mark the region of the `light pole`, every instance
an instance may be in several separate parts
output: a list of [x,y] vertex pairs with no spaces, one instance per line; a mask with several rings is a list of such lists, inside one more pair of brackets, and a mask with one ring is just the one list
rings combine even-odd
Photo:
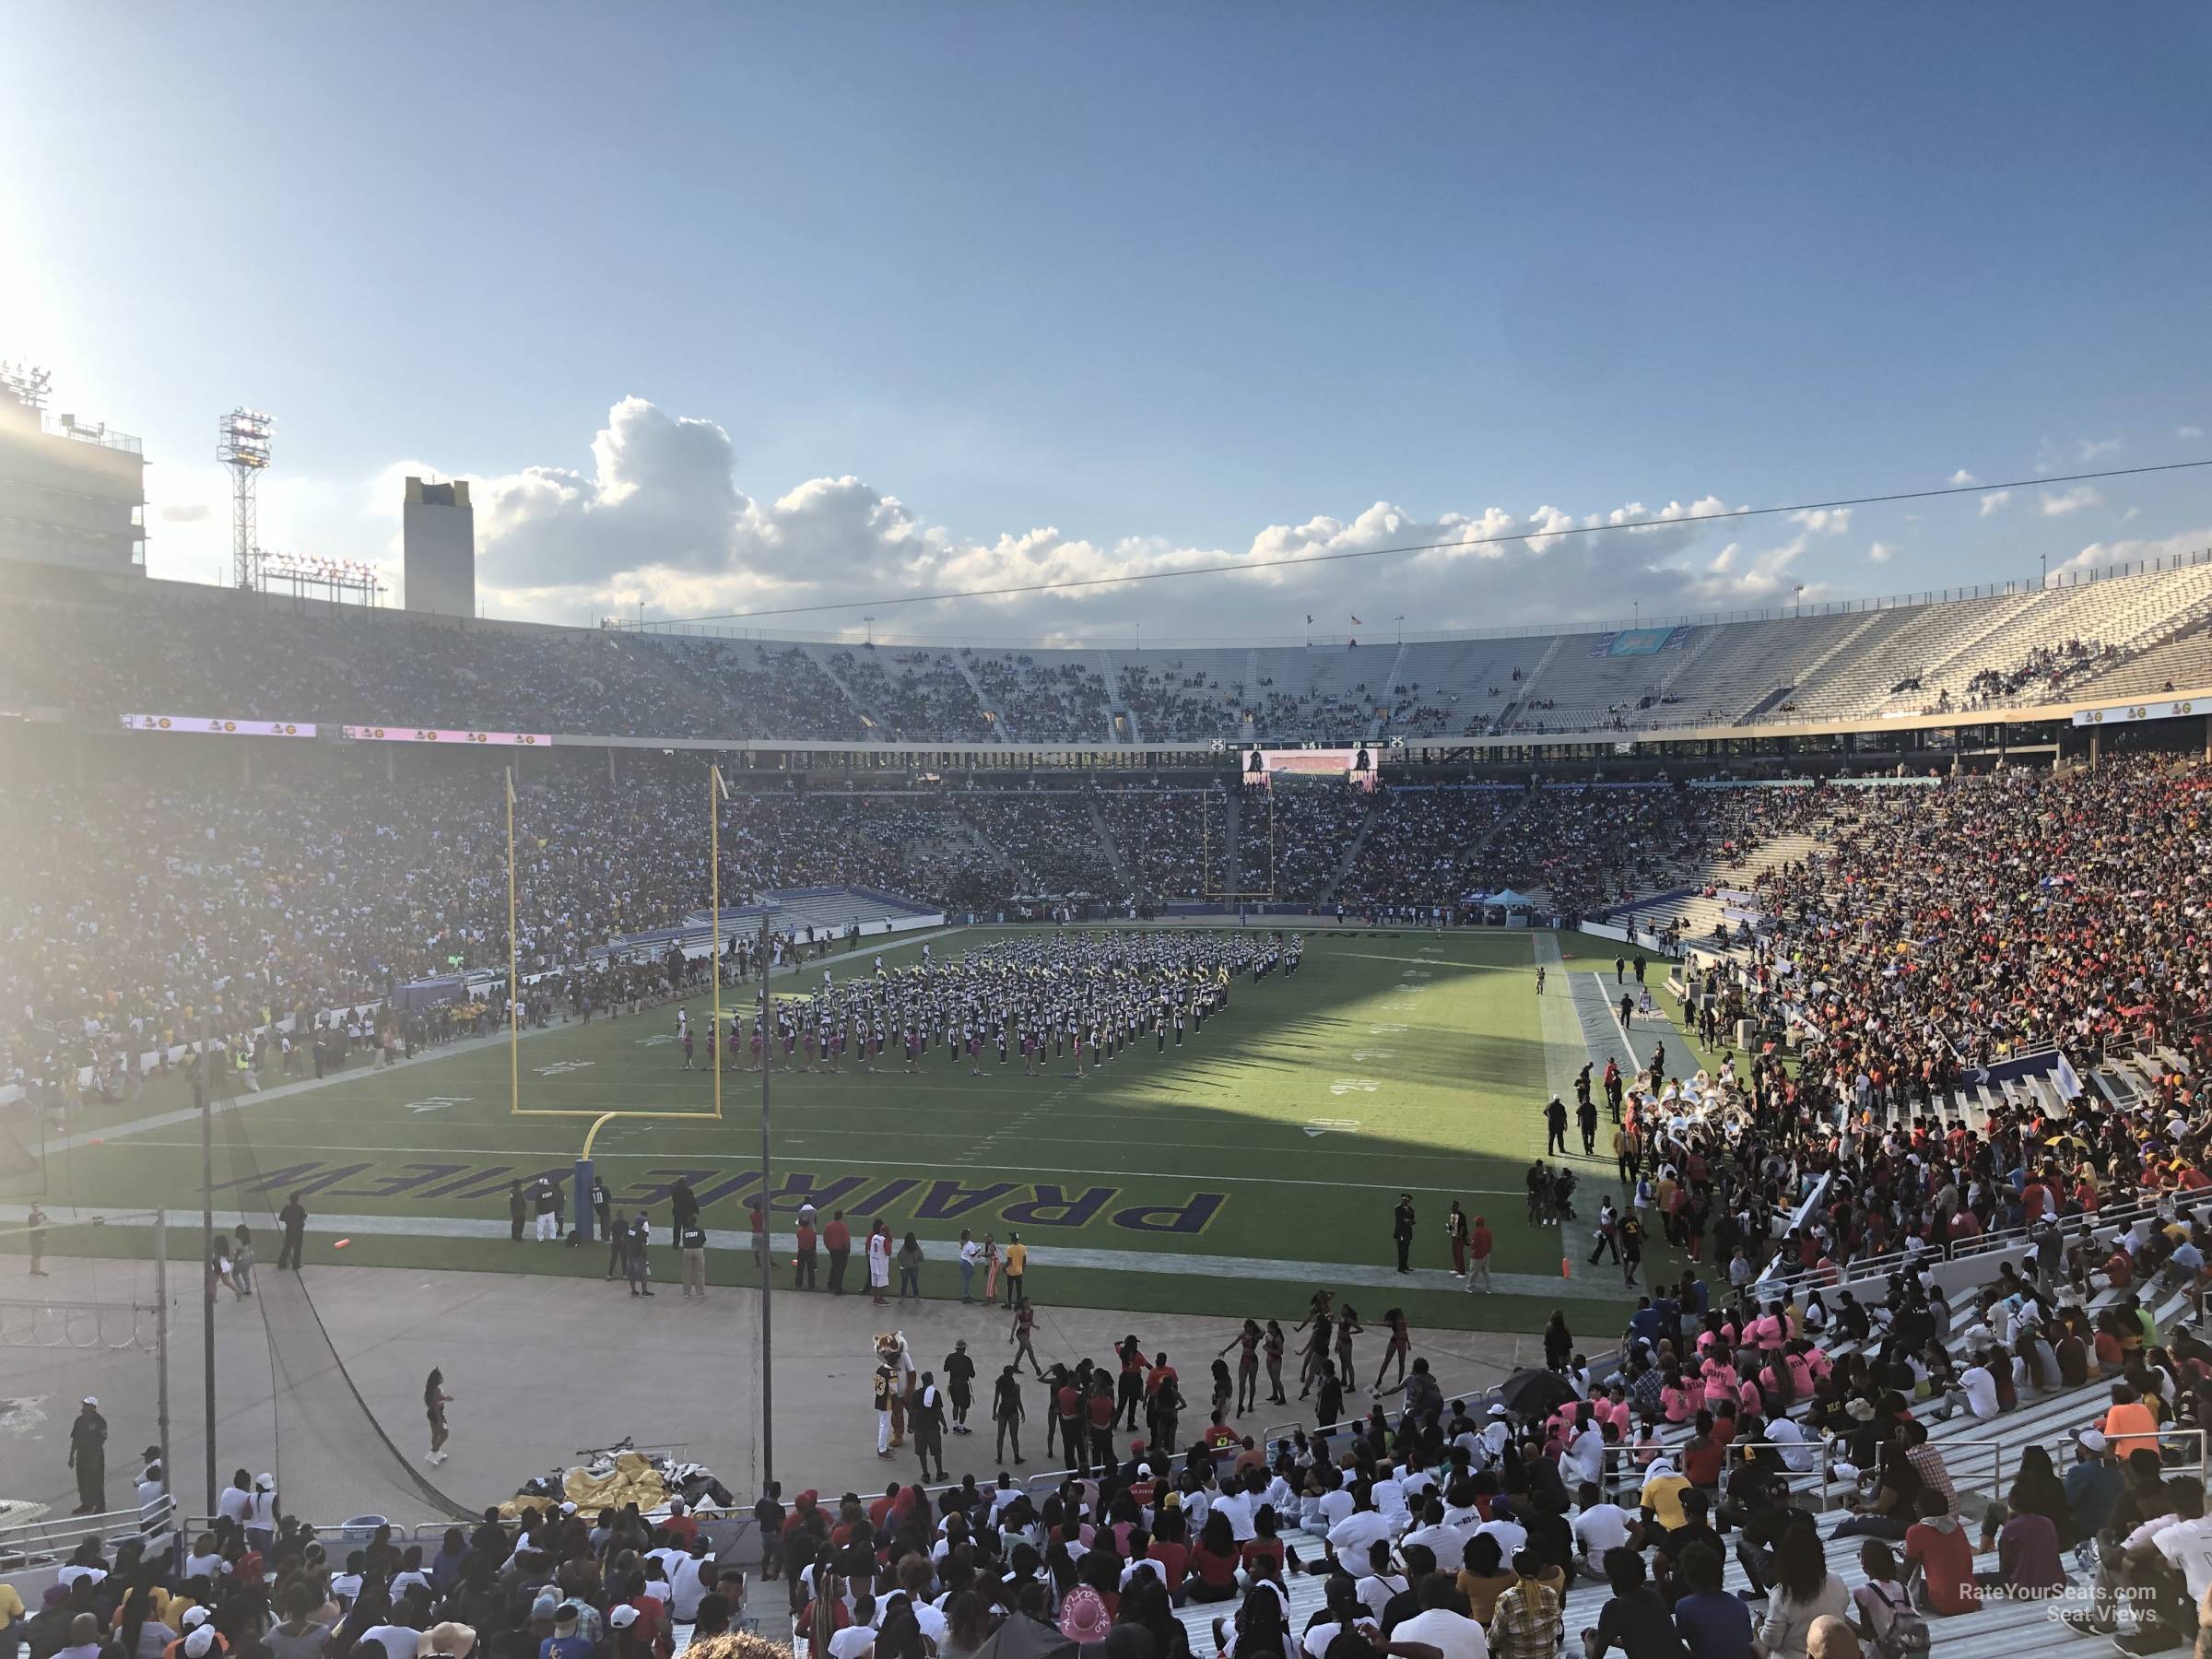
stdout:
[[1797,616],[1802,617],[1802,595],[1805,584],[1797,582],[1794,586],[1794,596]]

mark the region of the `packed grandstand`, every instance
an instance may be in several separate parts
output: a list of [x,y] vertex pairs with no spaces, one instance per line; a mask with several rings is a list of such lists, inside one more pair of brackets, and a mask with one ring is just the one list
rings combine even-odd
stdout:
[[[23,1628],[35,1657],[163,1654],[646,1654],[751,1627],[844,1659],[1055,1653],[1127,1630],[1130,1659],[1261,1647],[1323,1659],[1391,1649],[1548,1659],[1576,1630],[1653,1615],[1698,1659],[1803,1652],[1818,1614],[1842,1615],[1886,1655],[1933,1626],[1945,1653],[1990,1654],[2079,1629],[2151,1653],[2187,1646],[2205,1591],[2202,1426],[2212,1421],[2212,1353],[2192,1333],[2205,1269],[2194,1218],[2212,1135],[2196,1079],[2212,1058],[2204,717],[2171,710],[2100,749],[2063,717],[2095,700],[2202,688],[2212,564],[2045,591],[1624,633],[1196,651],[988,651],[438,624],[223,595],[44,583],[6,611],[19,775],[0,796],[7,1076],[36,1108],[116,1087],[211,1015],[227,1053],[350,1008],[344,1045],[382,1040],[400,982],[507,953],[506,771],[515,769],[520,966],[535,976],[624,975],[665,993],[699,970],[666,944],[703,905],[705,759],[736,756],[723,844],[724,899],[856,888],[956,914],[1260,914],[1277,926],[1383,914],[1440,927],[1486,924],[1506,888],[1540,917],[1596,923],[1679,961],[1680,1006],[1724,1066],[1712,1115],[1655,1126],[1623,1181],[1665,1180],[1657,1221],[1694,1265],[1590,1350],[1545,1340],[1550,1380],[1453,1399],[1426,1379],[1328,1434],[1204,1445],[1195,1408],[1156,1452],[1063,1448],[1080,1473],[997,1484],[981,1456],[945,1488],[897,1486],[878,1502],[752,1493],[703,1533],[684,1512],[523,1513],[445,1535],[435,1554],[372,1536],[355,1561],[251,1507],[183,1540],[88,1538],[40,1578]],[[1215,745],[1667,731],[1705,725],[1747,734],[1700,751],[1387,747],[1376,788],[1348,777],[1250,791]],[[190,719],[463,734],[460,755],[369,737],[194,735]],[[1761,721],[1839,723],[1847,740],[1796,749]],[[930,745],[932,754],[855,770],[843,745]],[[1899,756],[1888,719],[1903,712],[1950,738]],[[994,749],[1075,745],[1089,758],[992,765]],[[2000,705],[2038,716],[2000,740],[1976,722]],[[484,752],[467,732],[554,738]],[[909,1382],[902,1409],[941,1409]]]

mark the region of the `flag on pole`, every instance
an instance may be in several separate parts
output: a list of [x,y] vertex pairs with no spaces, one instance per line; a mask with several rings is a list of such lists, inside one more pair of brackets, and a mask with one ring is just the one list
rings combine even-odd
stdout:
[[1362,619],[1354,615],[1350,618],[1352,626],[1360,626],[1364,625]]

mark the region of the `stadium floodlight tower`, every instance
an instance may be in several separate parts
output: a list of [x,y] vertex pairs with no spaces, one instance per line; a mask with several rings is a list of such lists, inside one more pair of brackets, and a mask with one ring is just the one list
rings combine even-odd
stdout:
[[262,586],[262,559],[257,533],[257,488],[260,474],[271,466],[274,417],[240,406],[220,418],[218,460],[233,474],[233,582],[240,590]]

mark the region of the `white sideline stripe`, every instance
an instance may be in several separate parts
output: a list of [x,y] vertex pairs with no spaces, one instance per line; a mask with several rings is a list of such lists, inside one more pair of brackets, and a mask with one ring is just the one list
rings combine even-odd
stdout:
[[[1122,1273],[1253,1279],[1314,1285],[1350,1285],[1383,1288],[1394,1287],[1465,1293],[1464,1283],[1445,1269],[1419,1268],[1405,1276],[1385,1265],[1335,1264],[1162,1252],[1151,1249],[1120,1250],[1047,1244],[1031,1248],[1030,1269],[1064,1267]],[[318,1215],[312,1218],[315,1233],[346,1236],[406,1237],[509,1241],[509,1221],[487,1218],[366,1215]],[[1493,1285],[1500,1293],[1556,1297],[1579,1295],[1573,1285],[1542,1275],[1494,1271]],[[751,1252],[750,1232],[708,1230],[709,1248],[735,1255]],[[957,1265],[959,1246],[957,1241],[919,1240],[926,1260]],[[796,1247],[795,1234],[773,1234],[771,1248],[786,1261]],[[27,1205],[0,1205],[0,1221],[22,1222],[29,1216]],[[135,1226],[147,1211],[127,1211]],[[50,1224],[66,1225],[56,1214]],[[819,1266],[827,1271],[826,1251]],[[860,1269],[865,1290],[865,1263]]]

